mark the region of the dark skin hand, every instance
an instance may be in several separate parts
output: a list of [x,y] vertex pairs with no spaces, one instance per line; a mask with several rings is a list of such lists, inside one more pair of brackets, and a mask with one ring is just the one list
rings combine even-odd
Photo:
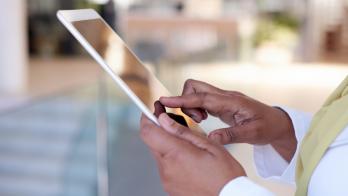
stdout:
[[160,126],[158,126],[143,115],[141,121],[141,137],[144,142],[149,148],[156,160],[158,167],[163,187],[168,194],[172,196],[217,196],[226,183],[235,178],[246,175],[244,170],[238,162],[220,145],[203,136],[195,134],[188,128],[177,123],[166,114],[160,105],[157,105],[155,114],[160,117],[158,119]]
[[185,83],[182,95],[175,97],[160,97],[160,103],[167,107],[181,108],[183,112],[194,119],[198,123],[206,119],[209,114],[217,117],[229,125],[229,127],[215,130],[210,133],[208,137],[213,140],[221,144],[241,143],[260,144],[258,145],[271,144],[285,160],[290,161],[295,153],[297,144],[292,123],[288,115],[283,111],[277,108],[272,107],[255,100],[241,93],[233,91],[226,91],[200,81],[193,80],[189,80]]

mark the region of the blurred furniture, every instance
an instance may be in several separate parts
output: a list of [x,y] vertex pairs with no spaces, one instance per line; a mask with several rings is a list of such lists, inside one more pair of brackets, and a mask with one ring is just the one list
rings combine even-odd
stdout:
[[160,43],[164,45],[166,58],[170,58],[172,59],[193,54],[202,50],[203,49],[208,49],[217,44],[218,39],[223,39],[227,46],[227,51],[230,55],[235,53],[235,45],[237,33],[237,26],[236,21],[231,18],[203,19],[204,18],[189,18],[178,15],[160,17],[156,16],[132,15],[125,16],[124,33],[127,42],[132,48],[139,42],[144,41],[149,41],[156,43]]

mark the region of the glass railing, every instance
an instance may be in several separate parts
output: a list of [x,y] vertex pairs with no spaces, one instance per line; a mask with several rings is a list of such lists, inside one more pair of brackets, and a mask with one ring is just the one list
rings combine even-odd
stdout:
[[0,195],[36,195],[88,196],[98,195],[102,196],[111,195],[165,195],[161,187],[155,163],[139,136],[139,120],[141,113],[138,109],[114,83],[104,80],[104,75],[98,82],[50,97],[41,98],[0,114]]

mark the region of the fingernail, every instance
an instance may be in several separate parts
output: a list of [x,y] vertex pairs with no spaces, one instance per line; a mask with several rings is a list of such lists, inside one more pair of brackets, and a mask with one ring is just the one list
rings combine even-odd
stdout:
[[159,118],[160,122],[161,122],[168,126],[172,125],[174,122],[175,121],[166,114],[167,113],[162,113]]

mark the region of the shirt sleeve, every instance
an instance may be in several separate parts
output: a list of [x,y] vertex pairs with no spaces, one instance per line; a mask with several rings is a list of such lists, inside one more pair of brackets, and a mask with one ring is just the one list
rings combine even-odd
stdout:
[[232,180],[224,186],[219,195],[220,196],[274,196],[274,193],[273,193],[261,186],[255,183],[248,178],[243,176],[244,177],[239,177],[233,180]]
[[254,160],[256,169],[258,174],[262,177],[268,179],[272,179],[281,181],[286,183],[295,184],[295,171],[298,154],[299,146],[304,136],[308,130],[310,123],[312,118],[311,115],[306,113],[297,111],[292,109],[281,107],[288,114],[292,121],[295,131],[295,135],[298,143],[296,151],[292,159],[289,163],[281,157],[281,156],[270,144],[266,145],[254,145]]
[[[297,156],[300,142],[301,142],[309,127],[311,120],[311,115],[291,109],[282,107],[282,109],[288,114],[292,121],[295,130],[295,134],[298,144],[295,154],[293,158],[289,163],[281,157],[275,149],[270,145],[254,145],[254,160],[257,172],[263,178],[280,180],[281,181],[294,184],[295,180],[295,169]],[[240,177],[235,179],[234,179],[227,183],[220,192],[219,196],[229,196],[233,195],[244,196],[272,196],[275,194],[261,186],[255,183],[246,177]]]

